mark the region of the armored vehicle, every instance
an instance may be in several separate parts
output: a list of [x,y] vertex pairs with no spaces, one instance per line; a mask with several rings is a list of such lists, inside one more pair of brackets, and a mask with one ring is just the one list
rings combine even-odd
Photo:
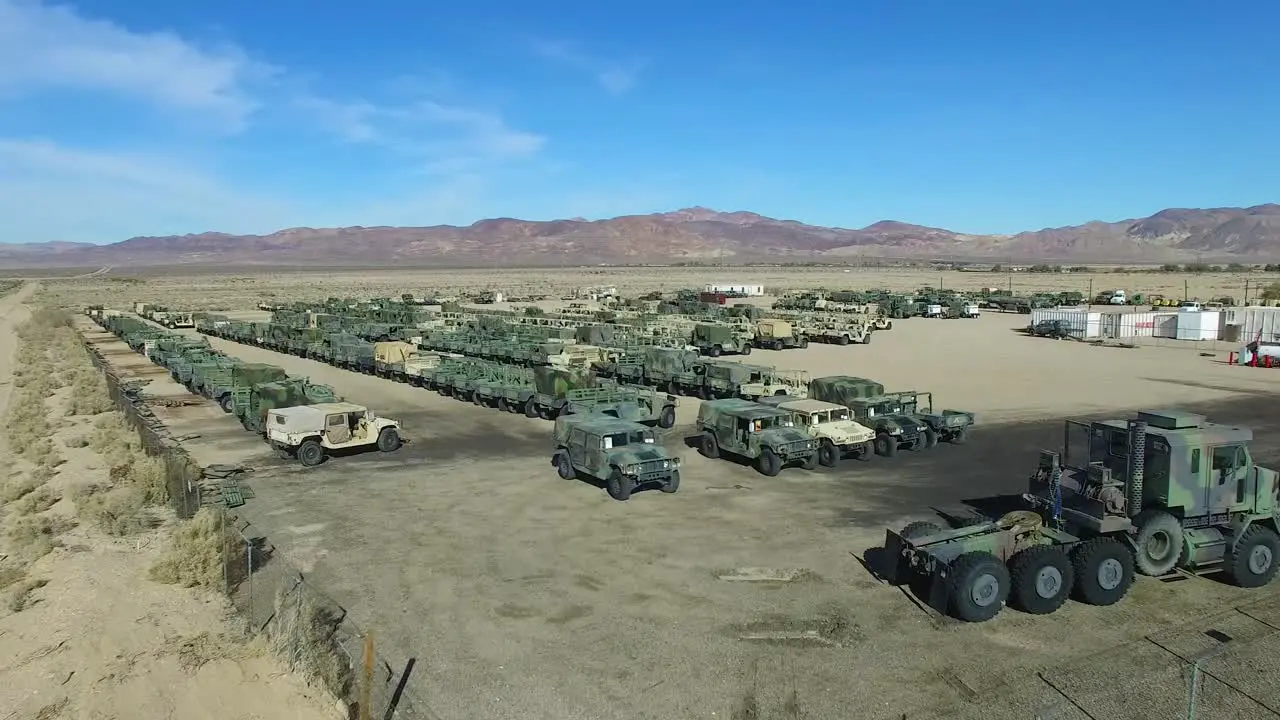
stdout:
[[756,323],[753,341],[755,347],[778,351],[788,348],[806,348],[809,343],[808,337],[801,332],[788,321],[777,319],[763,319]]
[[815,379],[810,383],[809,397],[850,408],[855,420],[877,432],[874,442],[876,454],[892,458],[901,449],[918,450],[928,446],[931,438],[935,437],[926,423],[911,415],[903,405],[903,398],[885,395],[883,385],[867,379],[849,376],[829,376]]
[[334,402],[272,409],[267,412],[266,431],[268,441],[281,459],[296,457],[301,464],[308,467],[319,465],[333,451],[361,448],[376,448],[383,452],[393,452],[402,446],[398,421],[377,416],[365,407],[345,402]]
[[875,431],[853,420],[849,409],[843,406],[818,400],[783,396],[762,397],[757,402],[791,413],[796,426],[804,429],[819,440],[818,459],[820,464],[829,467],[836,467],[844,457],[852,457],[862,461],[870,460],[874,452]]
[[592,413],[615,417],[648,426],[657,426],[664,429],[674,427],[676,420],[677,398],[646,387],[610,385],[599,387],[573,389],[566,392],[565,397],[567,404],[562,413],[567,414],[583,414]]
[[886,580],[916,583],[921,598],[937,609],[969,622],[994,618],[1005,601],[1027,612],[1041,614],[1056,611],[1070,595],[1092,605],[1111,605],[1126,596],[1136,573],[1151,576],[1220,573],[1236,585],[1252,589],[1272,582],[1280,555],[1280,537],[1277,533],[1277,494],[1280,472],[1258,466],[1250,454],[1251,429],[1208,422],[1204,416],[1174,411],[1150,411],[1126,421],[1067,422],[1063,451],[1042,451],[1023,498],[1027,506],[996,519],[948,531],[929,521],[912,523],[899,532],[886,532]]
[[755,334],[749,325],[713,323],[699,323],[694,326],[692,333],[691,344],[704,354],[713,357],[718,357],[726,352],[750,355]]
[[551,461],[562,479],[576,479],[580,474],[604,481],[609,495],[616,500],[624,501],[629,499],[634,490],[645,484],[657,483],[663,492],[672,493],[678,491],[680,480],[680,459],[672,456],[657,442],[652,428],[625,420],[598,414],[569,414],[556,418],[553,433],[556,445]]
[[730,398],[703,402],[700,407],[696,425],[700,434],[699,447],[701,454],[709,458],[718,458],[727,453],[752,460],[759,473],[768,476],[776,476],[786,465],[799,464],[806,469],[816,468],[818,461],[818,440],[795,426],[791,413],[744,399]]

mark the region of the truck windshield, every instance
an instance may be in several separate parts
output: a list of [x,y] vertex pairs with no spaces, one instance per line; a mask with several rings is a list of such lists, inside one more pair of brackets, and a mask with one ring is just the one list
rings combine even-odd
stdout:
[[614,433],[602,437],[602,445],[605,449],[609,449],[623,446],[647,443],[651,444],[655,442],[654,436],[651,431],[638,431]]

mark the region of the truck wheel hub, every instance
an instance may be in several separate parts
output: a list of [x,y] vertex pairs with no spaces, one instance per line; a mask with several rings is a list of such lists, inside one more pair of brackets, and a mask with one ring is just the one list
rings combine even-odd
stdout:
[[1113,558],[1108,558],[1098,565],[1097,580],[1100,587],[1105,590],[1112,590],[1120,585],[1124,575],[1123,566],[1119,561]]
[[1056,597],[1061,590],[1063,583],[1063,578],[1061,572],[1055,567],[1045,567],[1039,571],[1036,578],[1035,585],[1036,592],[1041,598],[1050,599]]
[[1249,569],[1256,574],[1263,574],[1269,569],[1273,561],[1273,556],[1270,548],[1263,545],[1259,545],[1251,550],[1248,561]]
[[971,598],[975,605],[981,607],[985,607],[989,606],[998,599],[1000,586],[999,580],[992,574],[986,573],[978,577],[973,584],[971,592]]

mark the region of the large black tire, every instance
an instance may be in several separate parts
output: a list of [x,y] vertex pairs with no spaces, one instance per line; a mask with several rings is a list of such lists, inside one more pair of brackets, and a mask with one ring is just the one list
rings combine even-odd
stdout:
[[947,439],[949,443],[957,445],[964,444],[968,438],[968,428],[960,428],[952,432]]
[[965,622],[982,622],[994,618],[1000,611],[1010,591],[1010,578],[1008,569],[997,557],[988,552],[976,551],[963,554],[955,560],[950,569],[949,586],[949,608],[953,616]]
[[505,398],[506,397],[498,397],[495,404],[497,409],[502,412],[510,412],[510,408]]
[[675,493],[678,491],[680,484],[680,474],[679,470],[673,470],[668,479],[661,487],[661,491],[668,494]]
[[740,354],[745,356],[751,354],[752,350],[751,345],[746,345],[741,348]]
[[525,404],[524,409],[524,413],[527,418],[534,419],[539,417],[539,410],[535,398],[530,398]]
[[877,435],[874,441],[876,454],[891,458],[897,455],[898,448],[898,443],[895,437],[886,433],[882,433]]
[[1082,602],[1093,605],[1104,606],[1115,604],[1126,595],[1134,580],[1134,557],[1129,548],[1108,537],[1094,537],[1077,545],[1071,556],[1075,580],[1073,596]]
[[821,444],[818,453],[818,458],[821,465],[832,468],[837,467],[841,459],[841,454],[840,449],[829,440],[824,439]]
[[624,475],[618,468],[614,468],[607,482],[607,492],[614,499],[620,501],[625,501],[629,499],[634,488],[632,479]]
[[935,447],[938,443],[938,433],[931,428],[926,428],[923,432],[923,448],[930,449]]
[[279,459],[286,460],[292,459],[293,455],[292,449],[286,446],[280,445],[273,445],[274,452]]
[[928,521],[918,521],[907,524],[898,534],[905,540],[912,541],[938,534],[944,532],[944,529],[936,523]]
[[721,347],[718,345],[713,345],[708,349],[707,354],[711,357],[715,358],[720,356],[722,351]]
[[665,406],[659,415],[658,424],[660,428],[667,429],[674,427],[676,420],[676,408],[673,406]]
[[1134,564],[1136,572],[1148,576],[1161,576],[1171,572],[1177,564],[1183,550],[1183,534],[1181,525],[1177,518],[1167,512],[1159,510],[1145,510],[1132,521],[1138,529],[1134,542]]
[[771,477],[777,476],[780,472],[782,468],[782,461],[773,451],[766,447],[762,449],[755,463],[757,471],[766,476]]
[[680,388],[674,380],[672,380],[667,382],[667,393],[671,395],[676,396],[681,395]]
[[779,340],[774,340],[771,345],[771,349],[775,351],[780,351],[784,349],[784,345],[783,341]]
[[576,478],[576,471],[567,452],[561,451],[556,453],[555,462],[558,474],[562,479],[571,480]]
[[849,335],[841,335],[836,339],[836,344],[841,345],[848,345],[851,341]]
[[801,349],[806,349],[809,345],[809,340],[806,336],[799,339],[798,348]]
[[224,413],[231,413],[234,407],[234,402],[233,398],[229,393],[220,397],[218,401],[219,406]]
[[869,440],[861,444],[856,451],[856,459],[861,462],[870,462],[875,454],[874,442]]
[[712,459],[716,459],[720,457],[720,451],[717,439],[714,434],[708,431],[703,433],[700,439],[699,448],[699,452],[705,457]]
[[870,329],[863,336],[862,344],[870,344],[872,340],[873,333]]
[[377,447],[382,452],[393,452],[399,449],[402,445],[402,441],[396,428],[388,427],[384,427],[379,433],[377,440]]
[[1271,582],[1277,572],[1277,558],[1280,558],[1280,539],[1274,531],[1267,527],[1259,524],[1253,524],[1246,531],[1227,558],[1225,566],[1226,575],[1234,585],[1246,588],[1262,587]]
[[1070,560],[1060,547],[1052,545],[1042,545],[1029,548],[1016,554],[1010,563],[1011,573],[1011,585],[1010,604],[1022,611],[1031,614],[1049,614],[1059,609],[1069,597],[1074,581],[1073,568]]
[[815,452],[810,455],[801,463],[801,467],[806,470],[813,470],[818,467],[820,458],[818,452]]
[[306,440],[297,449],[296,455],[300,463],[306,467],[312,467],[320,465],[324,459],[324,450],[320,443],[314,440]]

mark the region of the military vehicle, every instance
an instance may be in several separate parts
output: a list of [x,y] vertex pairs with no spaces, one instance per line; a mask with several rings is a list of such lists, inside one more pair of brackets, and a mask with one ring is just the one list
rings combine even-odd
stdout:
[[303,466],[312,467],[320,464],[334,451],[374,447],[383,452],[393,452],[402,446],[399,423],[393,419],[378,417],[365,407],[345,402],[334,402],[272,409],[267,412],[266,431],[268,441],[281,459],[296,458]]
[[572,479],[585,475],[605,482],[607,491],[614,500],[627,501],[636,489],[645,484],[657,483],[663,492],[676,493],[680,483],[680,458],[672,456],[657,442],[653,429],[634,422],[599,414],[570,414],[557,417],[553,433],[556,445],[551,461],[562,479]]
[[954,444],[962,444],[967,441],[969,433],[975,422],[975,416],[972,412],[950,409],[942,409],[934,412],[932,393],[928,392],[909,390],[881,394],[885,397],[896,401],[902,414],[908,415],[924,422],[928,427],[924,447],[932,447],[942,440]]
[[826,320],[818,322],[808,330],[810,339],[819,342],[841,345],[856,344],[867,344],[871,342],[873,327],[867,323],[857,320]]
[[948,304],[945,313],[945,318],[958,319],[976,319],[980,317],[981,313],[979,304],[973,301],[957,299]]
[[285,379],[288,375],[283,369],[276,366],[262,363],[244,363],[236,361],[228,366],[211,368],[204,378],[203,391],[206,396],[216,401],[224,413],[232,413],[234,409],[234,390],[239,389],[246,389],[256,385]]
[[1046,319],[1027,327],[1027,333],[1033,336],[1051,338],[1060,340],[1065,339],[1076,339],[1080,333],[1068,321],[1059,319]]
[[931,438],[936,438],[926,423],[906,412],[901,398],[884,395],[884,385],[867,379],[848,376],[829,376],[815,379],[809,385],[809,394],[811,398],[841,405],[850,409],[855,420],[877,432],[874,441],[875,453],[889,458],[895,456],[899,449],[918,450],[927,447]]
[[707,360],[701,362],[701,372],[697,374],[698,385],[691,388],[681,387],[692,391],[704,400],[710,399],[738,397],[752,400],[763,397],[781,395],[804,397],[807,393],[807,375],[802,371],[780,371],[768,366],[752,365],[725,360]]
[[[1254,588],[1269,584],[1276,574],[1280,540],[1277,530],[1279,472],[1257,465],[1248,450],[1253,434],[1249,428],[1211,423],[1204,416],[1176,411],[1147,411],[1133,419],[1066,423],[1062,452],[1043,450],[1023,498],[1027,509],[950,531],[930,522],[917,522],[886,534],[887,581],[915,583],[918,595],[936,609],[972,623],[996,616],[1005,601],[1029,613],[1044,614],[1058,610],[1070,595],[1090,605],[1111,605],[1126,596],[1136,573],[1157,577],[1176,572],[1198,575],[1219,573],[1239,587]],[[1073,435],[1083,440],[1080,447],[1072,444]]]
[[568,390],[565,396],[567,404],[561,414],[599,414],[615,417],[648,426],[657,426],[664,429],[674,427],[676,419],[677,398],[647,387],[618,385]]
[[730,398],[702,402],[695,427],[700,433],[699,450],[705,457],[716,459],[727,453],[754,461],[755,468],[763,475],[776,476],[786,465],[799,464],[806,469],[814,469],[818,463],[819,441],[795,426],[791,413],[744,399]]
[[796,426],[804,429],[811,435],[819,440],[818,461],[822,466],[836,467],[844,457],[849,457],[868,462],[874,454],[875,431],[853,420],[849,409],[837,404],[805,398],[795,398],[783,395],[760,398],[757,402],[791,413]]
[[689,391],[696,392],[702,385],[702,374],[705,362],[699,355],[697,351],[685,349],[653,346],[644,348],[643,378],[644,384],[665,388],[669,394],[676,395]]
[[802,349],[808,347],[809,339],[788,321],[777,319],[764,319],[757,322],[755,326],[755,334],[752,341],[755,347],[778,351],[788,348],[797,348]]
[[240,420],[243,427],[248,431],[263,434],[265,430],[268,411],[272,409],[338,401],[333,389],[329,386],[312,384],[307,378],[295,377],[287,377],[282,379],[246,387],[242,386],[233,389],[233,412]]
[[750,325],[711,323],[699,323],[694,326],[692,333],[691,344],[703,354],[713,357],[718,357],[727,352],[750,355],[755,334]]
[[[417,354],[417,348],[410,343],[402,341],[383,341],[374,343],[374,374],[380,377],[391,379],[396,375],[397,368],[403,369],[405,362]],[[400,372],[401,378],[404,372]]]

